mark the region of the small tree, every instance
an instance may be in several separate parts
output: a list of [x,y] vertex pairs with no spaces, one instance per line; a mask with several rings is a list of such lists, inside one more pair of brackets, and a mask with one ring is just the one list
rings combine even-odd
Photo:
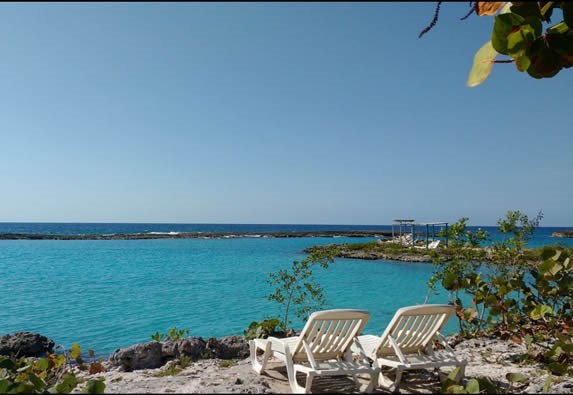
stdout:
[[314,249],[303,261],[293,261],[290,270],[282,269],[275,273],[269,273],[269,278],[268,283],[272,286],[276,286],[274,292],[268,296],[268,300],[275,301],[281,305],[282,315],[279,325],[286,334],[290,322],[289,315],[294,309],[294,313],[300,320],[306,320],[311,312],[324,306],[325,300],[322,287],[314,280],[312,269],[318,265],[323,269],[327,269],[330,263],[334,262],[335,252],[335,248],[326,248],[324,249]]

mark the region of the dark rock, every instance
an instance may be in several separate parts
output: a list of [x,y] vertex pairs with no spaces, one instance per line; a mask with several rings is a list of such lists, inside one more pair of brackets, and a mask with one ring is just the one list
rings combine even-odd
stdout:
[[206,342],[202,338],[198,337],[192,337],[177,341],[178,346],[178,350],[180,354],[188,356],[195,360],[202,359],[206,352]]
[[161,343],[162,345],[161,352],[164,359],[178,358],[180,354],[179,347],[179,343],[174,341],[166,341]]
[[206,345],[207,351],[212,353],[214,357],[222,359],[243,359],[248,357],[250,355],[248,342],[246,342],[242,336],[227,336],[219,339],[215,338],[211,338],[208,340]]
[[0,355],[13,355],[17,357],[40,357],[52,352],[55,344],[54,341],[44,336],[30,332],[15,332],[17,333],[0,336]]
[[130,347],[116,350],[112,355],[109,360],[112,366],[120,368],[125,371],[131,371],[139,369],[152,369],[160,367],[165,363],[162,356],[162,344],[158,342],[151,342],[149,343],[144,343],[136,344]]

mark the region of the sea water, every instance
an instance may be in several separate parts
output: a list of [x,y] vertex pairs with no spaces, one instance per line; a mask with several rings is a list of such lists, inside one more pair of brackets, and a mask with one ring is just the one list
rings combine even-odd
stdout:
[[[274,288],[267,283],[268,273],[289,268],[292,261],[305,259],[304,249],[313,245],[366,242],[375,238],[285,238],[249,237],[224,239],[78,240],[0,240],[0,335],[20,331],[38,332],[67,347],[76,341],[85,349],[90,348],[100,355],[106,355],[118,348],[149,341],[155,332],[165,333],[172,327],[190,330],[190,335],[204,338],[243,334],[249,323],[280,314],[278,303],[266,299]],[[375,260],[337,259],[326,271],[318,267],[314,270],[317,281],[322,285],[327,304],[324,308],[356,308],[368,310],[372,315],[364,333],[380,334],[399,307],[423,303],[448,303],[448,293],[428,294],[426,284],[433,271],[432,264]],[[323,230],[387,230],[391,227],[298,225],[77,224],[0,224],[0,233],[84,233],[201,232],[265,232]],[[549,245],[557,242],[571,246],[571,239],[552,239],[551,234],[556,228],[539,228],[529,246]],[[451,320],[446,332],[456,332],[455,320]],[[292,315],[294,328],[304,324]]]

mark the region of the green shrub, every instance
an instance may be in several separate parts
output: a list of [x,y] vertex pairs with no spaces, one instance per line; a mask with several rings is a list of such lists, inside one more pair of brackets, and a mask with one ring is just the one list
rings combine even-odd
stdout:
[[171,341],[175,341],[180,340],[184,338],[184,336],[189,335],[190,332],[189,329],[185,329],[177,330],[177,328],[176,327],[172,327],[168,332],[167,334],[157,332],[151,336],[152,340],[156,342],[160,342],[168,340]]
[[266,338],[270,336],[276,336],[281,334],[277,330],[277,328],[280,324],[280,320],[277,318],[269,318],[271,319],[266,319],[260,322],[255,321],[251,322],[248,328],[244,332],[244,336],[247,341],[257,338]]
[[[81,370],[89,369],[95,362],[87,366],[82,363],[80,346],[75,342],[68,354],[59,344],[56,348],[64,350],[61,354],[50,353],[44,358],[30,358],[22,357],[18,359],[0,355],[0,393],[69,393],[76,388],[79,382],[72,370],[72,359]],[[89,379],[83,391],[89,393],[103,393],[105,389],[105,384],[102,379],[96,380]]]

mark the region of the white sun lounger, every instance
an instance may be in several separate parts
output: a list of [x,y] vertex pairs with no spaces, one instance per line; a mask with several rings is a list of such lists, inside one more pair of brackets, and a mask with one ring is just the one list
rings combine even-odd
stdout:
[[[343,309],[334,309],[315,312],[310,316],[299,336],[281,339],[273,337],[266,339],[255,339],[250,341],[250,358],[253,369],[260,374],[264,372],[269,358],[274,357],[283,361],[286,365],[289,382],[293,393],[309,393],[315,376],[351,375],[362,392],[371,392],[376,385],[379,369],[371,366],[369,362],[365,357],[353,360],[351,348],[355,339],[361,332],[370,317],[369,313],[363,310]],[[370,375],[368,384],[361,386],[355,375],[366,374]],[[306,374],[306,382],[304,387],[298,384],[296,377],[297,371]],[[258,349],[263,350],[262,363],[258,361],[257,353]],[[354,347],[360,355],[360,346],[354,346]]]
[[[457,366],[461,367],[455,381],[459,382],[465,374],[466,361],[458,359],[444,337],[440,332],[448,320],[455,312],[455,306],[440,304],[427,304],[423,305],[399,308],[381,336],[367,335],[359,336],[356,342],[356,353],[365,352],[374,362],[374,366],[380,368],[378,385],[397,391],[400,383],[403,370],[431,368],[438,368],[446,366]],[[382,372],[382,367],[389,367],[397,370],[393,384]],[[433,349],[433,342],[436,338],[440,340],[445,349],[435,353]]]

